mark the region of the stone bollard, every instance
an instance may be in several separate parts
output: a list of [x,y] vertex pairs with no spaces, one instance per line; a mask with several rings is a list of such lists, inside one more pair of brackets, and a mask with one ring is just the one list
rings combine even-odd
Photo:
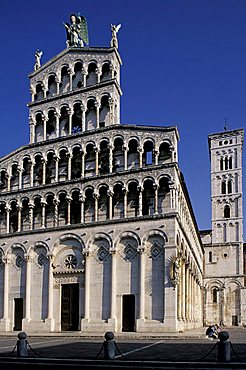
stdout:
[[27,335],[25,332],[20,332],[18,333],[17,348],[17,357],[28,357],[27,344],[27,339],[26,341]]
[[115,359],[115,348],[114,333],[109,331],[110,332],[106,332],[104,336],[105,340],[103,345],[104,349],[104,359]]
[[225,331],[221,331],[218,335],[219,342],[217,343],[218,347],[218,351],[217,362],[230,362],[231,358],[230,353],[230,347],[231,343],[228,341],[229,337],[229,333]]

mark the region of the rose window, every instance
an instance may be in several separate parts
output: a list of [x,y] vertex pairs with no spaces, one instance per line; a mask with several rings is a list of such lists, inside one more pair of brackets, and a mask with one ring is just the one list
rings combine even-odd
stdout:
[[65,259],[64,264],[67,269],[74,269],[76,267],[77,263],[77,258],[73,255],[68,255]]

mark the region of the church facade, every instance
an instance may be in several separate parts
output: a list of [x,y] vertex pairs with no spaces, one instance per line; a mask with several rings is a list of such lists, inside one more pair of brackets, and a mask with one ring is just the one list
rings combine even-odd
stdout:
[[[42,66],[38,62],[30,77],[31,100],[29,108],[30,143],[0,159],[0,331],[24,330],[30,332],[54,332],[77,330],[83,332],[104,332],[108,330],[116,332],[175,332],[202,326],[204,321],[222,320],[220,303],[215,307],[208,292],[221,292],[224,283],[229,286],[236,299],[240,295],[240,316],[236,308],[229,311],[232,317],[237,315],[238,325],[243,323],[243,298],[244,284],[242,222],[241,152],[238,150],[238,185],[230,196],[213,194],[214,210],[221,204],[229,205],[234,218],[232,229],[228,217],[221,221],[217,209],[214,221],[217,234],[209,232],[199,233],[186,185],[178,164],[178,148],[179,134],[177,128],[120,124],[120,72],[121,62],[115,28],[112,32],[111,46],[102,48],[84,47],[69,39],[66,49]],[[236,259],[232,277],[219,278],[225,259],[230,267]],[[243,131],[239,130],[230,134],[235,149],[241,149]],[[222,235],[218,224],[224,225],[235,233],[226,240],[217,239]],[[236,178],[231,169],[220,174],[222,181]],[[213,258],[223,252],[220,270],[216,269]],[[217,190],[216,164],[212,182]],[[211,153],[214,162],[216,150],[212,144]],[[211,137],[210,143],[217,143],[217,135]],[[238,202],[232,211],[231,202]]]

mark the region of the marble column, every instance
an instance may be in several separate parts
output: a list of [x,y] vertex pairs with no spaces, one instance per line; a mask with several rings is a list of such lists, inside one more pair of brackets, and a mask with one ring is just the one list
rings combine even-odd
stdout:
[[34,183],[34,167],[35,163],[31,161],[30,168],[30,187],[33,187]]
[[89,320],[90,316],[90,253],[89,251],[85,251],[85,319]]
[[45,228],[45,215],[46,217],[45,212],[46,214],[45,210],[46,212],[45,208],[47,203],[44,201],[41,202],[42,210],[42,214],[41,218],[42,216],[41,223],[41,228]]
[[69,120],[68,135],[71,135],[72,131],[72,120],[73,110],[71,109],[68,110]]
[[11,209],[10,206],[6,206],[5,208],[6,212],[6,233],[9,233],[10,231],[10,213]]
[[81,221],[79,222],[83,223],[85,222],[84,207],[85,199],[86,199],[84,194],[80,194],[79,197],[79,199],[81,203]]
[[122,189],[124,196],[124,217],[126,220],[127,216],[127,196],[128,192],[126,188],[122,188]]
[[95,212],[95,222],[99,221],[98,220],[98,203],[99,195],[98,193],[94,193],[93,195],[95,202],[95,208],[94,206]]
[[43,165],[42,178],[42,185],[45,185],[46,181],[46,164],[47,162],[43,157],[42,160],[41,159]]
[[50,252],[50,254],[48,254],[49,265],[49,269],[48,286],[48,319],[52,320],[53,318],[53,268],[52,264],[53,260],[53,256]]
[[61,115],[57,112],[55,112],[56,124],[56,138],[59,138],[59,120]]
[[17,232],[20,232],[21,230],[21,218],[22,218],[21,216],[22,206],[20,205],[17,206],[18,214],[18,221]]
[[82,149],[81,154],[81,178],[84,178],[85,174],[85,153]]
[[158,215],[158,192],[159,186],[157,184],[153,184],[154,194],[154,214],[157,215]]
[[110,319],[115,320],[116,318],[116,286],[117,282],[116,279],[117,275],[116,270],[116,250],[113,248],[110,249],[111,259],[111,308]]
[[71,206],[72,198],[69,196],[66,197],[67,205],[67,225],[70,225],[71,223]]
[[6,256],[3,258],[4,268],[4,284],[3,303],[3,319],[6,321],[4,322],[9,321],[9,270],[10,260],[8,256]]
[[59,180],[59,159],[61,159],[57,156],[54,156],[55,164],[55,182],[58,182]]
[[129,149],[128,149],[126,145],[125,144],[122,148],[124,152],[124,170],[126,171],[128,168],[128,158],[127,153]]
[[68,180],[71,180],[71,165],[72,157],[72,153],[68,152],[67,154],[68,160]]
[[25,318],[28,322],[31,318],[31,296],[31,259],[29,255],[27,255],[25,256],[26,266],[26,285],[25,304]]
[[109,189],[107,192],[107,196],[109,197],[109,220],[112,220],[113,216],[113,194],[114,194],[112,190],[113,189]]
[[18,186],[19,184],[19,190],[22,190],[22,180],[23,168],[18,168],[18,172],[19,182]]
[[138,186],[139,196],[139,203],[138,216],[142,216],[142,196],[143,188],[140,186]]
[[84,104],[81,104],[82,118],[82,124],[81,122],[82,126],[82,132],[86,131],[85,130],[85,124],[86,118],[85,114],[86,112],[86,108]]
[[140,291],[139,298],[139,306],[140,308],[139,313],[139,317],[140,319],[144,319],[145,317],[145,255],[144,250],[143,248],[139,248],[138,251],[140,255],[140,282],[139,293]]
[[43,140],[46,141],[47,139],[47,125],[48,117],[47,117],[43,115],[42,120],[43,118]]
[[29,230],[33,230],[34,218],[33,212],[34,206],[34,204],[30,202],[28,203],[29,211]]
[[99,171],[99,151],[100,151],[98,147],[94,147],[95,155],[95,175],[98,175]]
[[100,114],[100,104],[97,100],[94,105],[95,105],[96,111],[96,126],[97,130],[99,128]]
[[137,149],[137,150],[139,154],[139,168],[142,168],[143,164],[142,157],[143,159],[143,149],[140,145]]
[[108,145],[109,151],[109,173],[112,173],[113,171],[113,150],[114,146],[111,144]]

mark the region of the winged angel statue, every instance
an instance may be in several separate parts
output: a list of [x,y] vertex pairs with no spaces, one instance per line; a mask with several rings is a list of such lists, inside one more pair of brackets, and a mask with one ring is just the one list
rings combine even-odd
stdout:
[[121,24],[115,25],[111,24],[111,31],[112,35],[111,42],[111,47],[115,47],[118,48],[118,43],[117,34],[121,27]]
[[83,47],[85,42],[88,46],[89,40],[88,33],[87,22],[85,17],[80,15],[81,14],[75,15],[77,14],[71,14],[70,16],[70,20],[71,24],[67,23],[63,23],[66,29],[67,37],[67,42],[66,40],[67,47]]

